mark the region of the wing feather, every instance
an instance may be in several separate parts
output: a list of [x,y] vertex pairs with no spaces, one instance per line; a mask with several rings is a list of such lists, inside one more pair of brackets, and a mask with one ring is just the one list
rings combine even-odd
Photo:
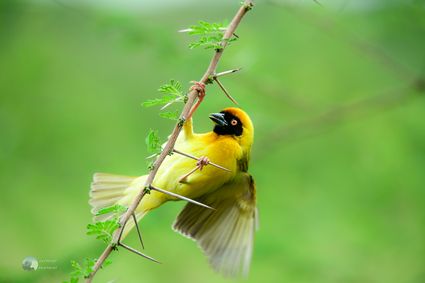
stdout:
[[247,275],[249,270],[253,247],[254,235],[256,224],[256,210],[255,187],[252,177],[246,173],[240,173],[233,180],[209,195],[201,197],[197,200],[213,207],[217,210],[210,210],[188,203],[178,216],[173,226],[175,230],[184,235],[195,240],[207,256],[212,267],[217,271],[227,276]]

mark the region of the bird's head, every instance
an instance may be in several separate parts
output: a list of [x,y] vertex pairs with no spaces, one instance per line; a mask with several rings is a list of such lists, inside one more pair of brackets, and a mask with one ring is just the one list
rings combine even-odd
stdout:
[[213,131],[218,135],[226,135],[231,136],[236,139],[242,148],[249,150],[253,142],[254,134],[254,128],[251,120],[247,113],[240,109],[231,107],[232,108],[227,108],[218,113],[212,113],[209,117],[215,124]]

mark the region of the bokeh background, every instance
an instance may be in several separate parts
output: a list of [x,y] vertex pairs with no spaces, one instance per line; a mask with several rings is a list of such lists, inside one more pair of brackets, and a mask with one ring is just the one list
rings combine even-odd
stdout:
[[[240,67],[243,71],[222,79],[223,84],[251,116],[257,129],[250,170],[257,183],[260,219],[250,277],[242,282],[343,283],[425,283],[425,82],[425,5],[423,1],[321,0],[321,5],[308,1],[259,1],[237,31],[240,39],[226,50],[219,67],[219,71]],[[240,1],[89,1],[45,0],[34,1],[2,0],[0,4],[0,216],[1,225],[0,282],[59,282],[69,278],[70,261],[99,256],[105,245],[85,234],[85,227],[91,220],[87,200],[92,173],[97,171],[136,175],[146,173],[146,149],[144,138],[150,128],[158,129],[163,139],[172,130],[173,122],[157,117],[158,109],[141,108],[141,101],[158,96],[157,87],[174,77],[189,88],[189,81],[199,79],[207,66],[213,51],[187,48],[191,37],[175,32],[200,20],[215,21],[230,20]],[[141,224],[147,253],[164,262],[160,266],[122,250],[112,256],[115,263],[98,273],[96,282],[235,282],[214,273],[195,243],[173,232],[169,227],[184,203],[170,203],[149,215]],[[196,131],[209,131],[212,126],[206,115],[231,105],[216,86],[209,86],[206,101],[195,115]],[[26,256],[53,261],[54,270],[23,271],[21,263]],[[135,233],[126,240],[133,246],[139,245]]]

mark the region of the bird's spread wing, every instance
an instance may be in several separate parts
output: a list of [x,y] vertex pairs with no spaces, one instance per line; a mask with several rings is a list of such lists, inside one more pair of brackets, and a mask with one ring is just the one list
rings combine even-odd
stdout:
[[215,270],[228,276],[247,275],[249,268],[252,254],[254,235],[257,219],[255,191],[255,186],[252,177],[246,173],[239,173],[233,180],[212,193],[198,198],[197,200],[216,209],[214,210],[206,209],[202,207],[189,203],[184,208],[178,216],[173,226],[174,229],[184,235],[197,241],[199,245],[208,257],[211,265]]

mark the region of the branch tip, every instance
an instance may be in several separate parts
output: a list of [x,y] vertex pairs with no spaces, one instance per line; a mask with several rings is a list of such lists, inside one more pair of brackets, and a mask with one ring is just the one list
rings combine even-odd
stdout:
[[209,77],[212,79],[213,79],[223,76],[230,74],[232,74],[241,70],[243,68],[235,68],[237,69],[233,69],[217,73],[216,73]]
[[244,5],[245,11],[249,11],[253,9],[252,8],[254,7],[254,5],[253,1],[249,0],[248,0],[244,2]]

